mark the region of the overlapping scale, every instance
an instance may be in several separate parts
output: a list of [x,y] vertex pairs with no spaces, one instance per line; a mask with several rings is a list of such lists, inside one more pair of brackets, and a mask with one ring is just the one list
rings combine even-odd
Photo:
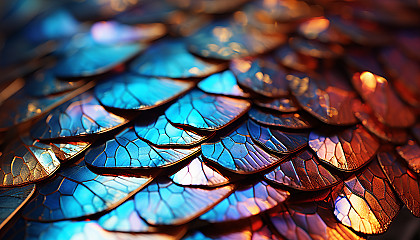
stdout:
[[378,120],[369,106],[365,104],[363,104],[358,100],[354,100],[352,106],[355,116],[359,119],[363,126],[373,134],[383,140],[397,144],[401,144],[406,142],[408,137],[407,131],[404,129],[390,127],[384,124]]
[[[88,77],[104,73],[133,57],[146,47],[145,46],[137,43],[117,45],[108,45],[95,43],[87,44],[88,46],[80,47],[77,45],[83,45],[83,41],[80,43],[75,43],[73,47],[65,51],[64,55],[55,67],[55,73],[57,77],[65,78]],[[85,41],[94,41],[89,39]]]
[[[0,131],[4,131],[11,127],[16,125],[20,125],[28,122],[41,116],[55,107],[57,107],[61,103],[75,96],[75,93],[66,94],[50,96],[46,97],[38,98],[31,97],[26,95],[24,89],[22,89],[2,103],[0,107]],[[81,89],[77,90],[77,92],[84,91]],[[14,111],[10,111],[10,107],[14,109]]]
[[364,1],[248,0],[163,0],[92,0],[59,2],[19,0],[0,4],[0,177],[0,238],[11,239],[271,239],[355,239],[385,232],[392,222],[398,237],[414,227],[406,215],[397,213],[404,203],[416,216],[420,216],[419,166],[420,130],[419,120],[418,61],[420,5],[410,1]]
[[59,172],[57,178],[49,182],[39,185],[36,197],[30,201],[24,210],[24,218],[37,221],[54,221],[84,217],[114,208],[123,202],[145,186],[151,179],[147,177],[135,177],[113,176],[98,175],[89,170],[85,164],[82,162],[77,165],[67,168]]
[[420,106],[420,81],[417,79],[420,74],[420,68],[417,62],[408,58],[396,48],[386,48],[381,51],[382,62],[383,60],[387,71],[394,80],[392,83],[398,93],[400,97],[413,106]]
[[66,162],[76,158],[88,148],[91,146],[91,142],[88,142],[78,141],[76,142],[68,142],[54,143],[50,143],[52,150],[58,159],[62,162]]
[[134,72],[143,75],[158,77],[179,78],[204,77],[221,70],[224,68],[224,64],[217,62],[211,62],[196,56],[188,52],[186,44],[182,39],[174,39],[168,38],[155,43],[146,50],[130,64],[130,69]]
[[[161,179],[153,182],[134,196],[133,204],[128,206],[133,206],[132,212],[124,214],[128,217],[133,214],[136,214],[150,224],[155,225],[181,225],[188,222],[204,213],[228,196],[233,190],[233,186],[229,185],[223,187],[212,189],[205,189],[185,187],[179,186],[175,184],[168,179]],[[129,203],[125,203],[126,207]]]
[[396,149],[399,155],[406,161],[408,165],[412,170],[418,174],[420,173],[420,145],[413,140],[411,138],[405,145],[396,147]]
[[103,107],[100,104],[92,92],[87,92],[72,99],[54,109],[46,116],[39,121],[31,131],[31,136],[37,139],[53,139],[71,137],[77,137],[106,132],[124,124],[128,121],[126,118],[118,116],[108,111]]
[[376,159],[374,160],[362,171],[356,175],[346,180],[343,185],[339,185],[334,192],[334,214],[339,221],[343,224],[350,227],[356,231],[367,234],[377,234],[385,232],[399,211],[402,206],[400,201],[393,191]]
[[276,99],[262,100],[255,99],[254,103],[258,106],[262,108],[267,108],[265,109],[288,113],[289,112],[296,112],[299,110],[295,103],[290,99],[286,98],[274,98]]
[[255,92],[264,96],[273,98],[287,95],[288,91],[288,83],[286,79],[286,70],[281,67],[273,58],[274,57],[259,57],[253,58],[249,57],[245,58],[235,59],[231,61],[230,68],[236,77],[239,84]]
[[244,26],[237,22],[231,19],[225,19],[223,20],[215,21],[202,28],[187,39],[188,49],[194,53],[204,57],[220,59],[225,60],[252,55],[260,54],[271,50],[285,42],[286,38],[283,34],[266,34],[255,28],[248,26]]
[[358,123],[352,111],[352,103],[356,97],[355,93],[345,81],[334,73],[327,73],[321,77],[325,79],[318,79],[305,75],[288,75],[289,85],[294,96],[302,108],[325,123],[339,125],[348,125]]
[[321,161],[338,169],[344,171],[353,171],[358,169],[367,163],[374,155],[380,146],[379,141],[360,125],[356,125],[340,132],[333,134],[326,134],[314,131],[311,132],[309,136],[309,146],[314,150]]
[[381,166],[385,174],[402,201],[407,207],[416,217],[420,217],[420,194],[419,179],[418,175],[408,168],[404,163],[397,159],[397,157],[394,153],[384,152],[380,152],[378,155],[378,159]]
[[0,229],[2,229],[8,221],[9,221],[13,218],[33,195],[35,191],[35,184],[25,186],[16,188],[6,188],[0,189]]
[[156,230],[156,227],[152,226],[148,224],[136,213],[135,206],[135,200],[128,200],[113,210],[106,214],[102,216],[98,220],[98,224],[103,228],[108,231],[131,232],[152,232]]
[[318,67],[318,60],[317,62],[315,58],[309,58],[299,54],[287,44],[286,44],[275,50],[275,52],[274,52],[276,60],[286,67],[297,71],[305,72],[312,71]]
[[234,75],[231,70],[227,70],[222,72],[213,74],[198,83],[197,87],[201,90],[207,93],[224,95],[234,97],[238,97],[249,98],[251,95],[240,88]]
[[145,121],[138,120],[135,124],[134,129],[138,137],[149,142],[154,145],[161,147],[193,146],[198,144],[206,140],[209,137],[190,130],[180,128],[173,125],[168,121],[165,115],[161,115],[154,118],[152,117]]
[[129,200],[108,213],[100,217],[97,222],[101,227],[108,231],[126,232],[137,233],[146,233],[150,234],[155,233],[164,233],[185,232],[186,228],[186,225],[176,226],[168,226],[158,227],[150,225],[141,218],[137,212],[141,209],[136,209],[136,205],[135,200]]
[[164,78],[147,77],[129,73],[123,73],[123,74],[115,76],[101,82],[95,86],[94,91],[95,96],[101,104],[107,107],[122,109],[145,110],[159,106],[172,100],[190,90],[194,87],[194,83],[185,81],[172,80]]
[[319,163],[315,156],[308,150],[304,150],[291,157],[291,159],[281,163],[277,168],[265,175],[266,179],[275,183],[300,190],[308,191],[323,189],[334,185],[341,181],[339,177],[334,173],[331,172]]
[[236,239],[247,240],[253,240],[257,239],[266,240],[276,240],[283,239],[273,232],[269,227],[265,225],[260,216],[248,219],[244,222],[232,224],[232,228],[227,228],[226,225],[222,224],[216,227],[209,227],[200,231],[195,231],[183,238],[183,240],[209,240],[213,239],[224,240],[232,240]]
[[24,88],[26,94],[35,97],[42,97],[61,93],[76,89],[84,85],[85,83],[83,80],[71,82],[60,80],[56,78],[54,72],[54,68],[47,68],[37,72],[26,80],[26,84]]
[[206,94],[198,90],[193,90],[179,99],[165,111],[166,118],[172,123],[186,125],[196,128],[206,130],[216,130],[222,128],[236,119],[240,117],[248,111],[250,107],[250,103],[245,100],[231,98],[222,96],[218,96]]
[[169,2],[181,8],[184,8],[194,12],[212,14],[217,14],[228,13],[236,9],[245,3],[249,1],[250,0],[235,0],[227,2],[223,0],[169,0]]
[[249,112],[249,117],[257,122],[261,124],[289,129],[303,129],[312,128],[314,124],[307,120],[299,112],[291,113],[277,113],[273,112],[263,111],[257,108],[252,108]]
[[256,215],[273,208],[285,201],[289,193],[285,191],[274,188],[264,182],[258,182],[258,183],[237,189],[228,197],[200,217],[201,220],[203,220],[214,223],[219,222],[234,221]]
[[123,43],[144,42],[148,42],[157,39],[161,37],[166,33],[166,29],[164,25],[159,23],[136,25],[132,26],[123,24],[116,21],[101,21],[97,22],[91,26],[90,33],[95,42],[102,44],[119,44]]
[[331,211],[328,207],[322,206],[316,203],[307,203],[309,204],[295,205],[290,205],[286,210],[270,214],[270,220],[275,228],[284,238],[293,240],[302,239],[334,239],[338,240],[345,239],[351,240],[352,239],[363,239],[348,228],[336,221],[332,215]]
[[229,179],[218,172],[217,170],[213,169],[205,164],[202,158],[202,155],[197,156],[199,157],[193,159],[189,164],[178,171],[170,177],[174,183],[183,186],[204,186],[213,187],[223,185],[229,183]]
[[56,240],[58,235],[63,240],[70,240],[76,238],[82,240],[92,239],[97,240],[101,239],[104,240],[175,240],[180,238],[186,233],[186,228],[178,228],[177,231],[168,231],[156,233],[125,233],[117,232],[113,233],[106,231],[93,221],[62,221],[50,223],[30,222],[23,222],[22,220],[21,224],[26,226],[18,230],[21,230],[7,236],[13,239],[24,239],[33,240],[37,239],[48,240]]
[[295,21],[309,17],[314,14],[316,14],[316,8],[311,9],[307,2],[297,0],[299,1],[256,1],[251,3],[251,7],[254,11],[255,16],[262,22],[274,24],[286,23]]
[[40,143],[32,140],[26,136],[19,136],[13,139],[2,149],[0,159],[0,186],[5,187],[16,186],[36,182],[49,177],[59,168],[60,164],[50,145]]
[[231,171],[242,174],[251,174],[265,169],[274,165],[282,160],[282,158],[271,155],[266,152],[257,145],[253,143],[252,139],[248,131],[246,122],[244,122],[231,133],[228,136],[224,137],[219,141],[215,143],[206,143],[201,145],[202,153],[204,157],[212,162],[221,166]]
[[310,57],[317,59],[335,59],[340,55],[344,52],[343,48],[339,45],[335,45],[329,46],[323,43],[313,40],[306,39],[299,37],[294,37],[289,39],[289,43],[291,47],[301,54]]
[[392,127],[407,127],[415,123],[415,116],[412,110],[401,101],[395,93],[386,79],[380,76],[373,74],[370,72],[365,72],[359,73],[360,72],[354,74],[352,80],[354,87],[372,109],[380,122],[382,122]]
[[[57,9],[45,11],[34,18],[22,29],[5,39],[0,47],[0,55],[3,56],[0,61],[0,66],[8,66],[24,62],[29,60],[32,58],[38,58],[44,56],[54,50],[54,46],[56,46],[58,40],[70,37],[78,31],[78,24],[79,24],[69,12],[63,9]],[[31,3],[25,3],[29,6]]]
[[308,39],[315,40],[326,43],[347,43],[350,41],[346,37],[338,33],[337,30],[332,27],[328,18],[329,17],[315,17],[310,19],[309,19],[300,24],[297,30],[299,34],[303,36]]
[[265,148],[270,151],[277,153],[283,154],[287,154],[298,150],[307,145],[308,139],[308,133],[293,132],[289,132],[283,131],[277,129],[265,127],[258,124],[251,120],[249,120],[247,125],[251,138],[255,141],[259,143]]
[[199,147],[194,147],[189,149],[163,148],[157,148],[140,139],[136,134],[133,128],[127,128],[115,137],[107,141],[103,144],[97,145],[89,149],[85,156],[85,161],[90,165],[99,168],[107,169],[111,168],[118,169],[149,169],[159,167],[165,167],[173,165],[193,155],[199,151]]
[[192,12],[178,11],[168,16],[166,23],[168,26],[168,31],[171,36],[178,36],[187,37],[194,33],[204,25],[208,24],[213,19],[211,15],[197,14]]

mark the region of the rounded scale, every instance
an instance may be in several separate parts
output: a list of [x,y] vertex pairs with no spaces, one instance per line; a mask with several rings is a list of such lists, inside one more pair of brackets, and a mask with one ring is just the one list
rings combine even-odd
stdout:
[[204,77],[221,70],[224,68],[224,64],[219,62],[211,62],[191,54],[187,49],[186,43],[182,39],[174,38],[166,38],[154,43],[139,56],[133,60],[130,66],[131,71],[143,75],[157,77],[180,78]]
[[157,107],[170,101],[190,90],[194,87],[194,82],[174,80],[171,79],[141,76],[131,73],[123,73],[100,82],[95,86],[94,91],[95,96],[101,104],[107,107],[122,109],[139,110],[145,110]]

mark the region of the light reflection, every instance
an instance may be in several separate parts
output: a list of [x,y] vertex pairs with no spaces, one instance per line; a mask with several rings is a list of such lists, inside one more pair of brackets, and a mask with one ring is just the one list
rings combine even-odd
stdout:
[[220,42],[228,42],[232,36],[233,35],[231,31],[227,28],[221,27],[216,27],[213,29],[213,33],[215,37],[217,37]]
[[304,23],[300,26],[300,30],[305,34],[305,36],[310,38],[313,39],[317,38],[319,34],[326,30],[329,26],[329,20],[322,17],[318,17],[320,18],[315,18],[308,21]]
[[363,88],[363,89],[371,91],[374,91],[376,87],[377,79],[376,81],[375,75],[369,72],[363,72],[360,76],[361,82],[362,80]]

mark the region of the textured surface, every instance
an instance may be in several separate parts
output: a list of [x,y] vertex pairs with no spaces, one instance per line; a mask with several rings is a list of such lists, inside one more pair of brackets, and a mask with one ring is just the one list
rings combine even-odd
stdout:
[[166,239],[171,240],[232,239],[417,239],[420,235],[419,175],[420,171],[420,63],[420,4],[412,0],[362,1],[310,0],[122,0],[12,0],[0,2],[0,222],[0,239]]

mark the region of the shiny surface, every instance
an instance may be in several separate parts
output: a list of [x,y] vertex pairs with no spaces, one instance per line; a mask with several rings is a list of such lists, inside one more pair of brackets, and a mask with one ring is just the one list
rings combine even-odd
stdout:
[[418,143],[412,139],[410,139],[406,145],[396,147],[396,149],[398,153],[406,162],[411,169],[418,174],[420,173],[420,147]]
[[415,120],[415,116],[412,110],[401,101],[392,89],[388,82],[385,78],[373,74],[369,72],[363,72],[353,74],[352,82],[355,88],[362,97],[372,108],[379,121],[380,121],[392,127],[406,127],[412,125]]
[[174,183],[183,186],[206,186],[213,187],[229,183],[229,179],[220,174],[217,170],[210,167],[205,163],[203,162],[201,154],[198,157],[193,159],[188,165],[181,169],[170,177]]
[[249,93],[245,92],[237,83],[236,79],[231,70],[227,70],[222,72],[213,74],[201,81],[199,83],[197,86],[199,89],[207,93],[213,94],[217,94],[235,97],[242,97],[246,98],[250,97]]
[[196,153],[199,149],[198,147],[187,149],[157,148],[140,139],[132,128],[128,128],[112,139],[107,141],[103,144],[92,147],[86,154],[85,161],[90,165],[101,168],[141,169],[142,168],[167,167],[183,160]]
[[138,44],[114,45],[107,45],[95,44],[93,43],[86,47],[78,47],[76,44],[75,48],[66,51],[62,59],[57,64],[55,70],[55,74],[59,77],[65,78],[86,77],[104,73],[108,71],[132,57],[142,50],[145,46]]
[[356,231],[368,234],[376,234],[385,232],[400,209],[402,205],[400,201],[392,190],[376,159],[361,172],[355,176],[346,180],[342,186],[338,186],[339,191],[334,201],[334,214],[339,221],[343,224],[350,227]]
[[337,76],[332,76],[333,72],[327,76],[323,76],[327,81],[318,80],[306,75],[288,75],[287,78],[290,82],[289,85],[293,95],[302,108],[325,123],[339,125],[348,125],[357,123],[357,120],[354,116],[351,107],[352,107],[352,103],[356,97],[356,94],[346,82],[345,80]]
[[[33,58],[39,58],[49,53],[53,50],[57,40],[65,39],[70,37],[78,31],[78,23],[70,13],[64,9],[56,9],[51,11],[45,11],[34,18],[29,17],[30,22],[28,23],[21,29],[2,42],[2,46],[0,46],[0,55],[3,56],[0,61],[0,66],[8,66],[24,62]],[[41,5],[38,3],[23,3],[30,7],[37,8],[36,5]],[[24,16],[20,16],[21,20],[25,18]],[[16,24],[17,19],[13,20]],[[8,24],[13,25],[13,22]]]
[[27,201],[31,198],[35,191],[35,185],[31,184],[26,186],[15,188],[8,188],[0,189],[0,203],[1,201],[0,210],[0,227],[2,227],[25,205]]
[[353,171],[365,165],[374,155],[380,146],[378,140],[360,125],[356,125],[337,134],[328,136],[322,133],[311,132],[309,136],[309,145],[312,150],[315,151],[320,160],[342,171]]
[[230,194],[233,189],[230,185],[224,187],[208,190],[204,189],[183,187],[177,185],[168,180],[157,180],[141,191],[134,196],[135,212],[144,219],[147,223],[155,225],[179,225],[187,222],[197,217],[215,205]]
[[149,142],[154,145],[163,147],[190,146],[196,145],[206,140],[208,136],[204,136],[193,131],[180,128],[173,125],[168,121],[165,115],[161,115],[155,118],[151,118],[147,121],[142,121],[140,120],[135,122],[134,129],[138,137]]
[[71,142],[57,143],[49,144],[52,146],[52,150],[56,156],[61,162],[65,162],[71,160],[72,160],[80,156],[80,154],[84,152],[85,150],[91,146],[91,142],[85,142],[79,141],[81,142]]
[[298,150],[307,145],[308,139],[308,133],[297,133],[281,131],[276,129],[267,128],[260,125],[249,119],[247,126],[250,134],[253,140],[259,143],[268,150],[277,153],[285,154],[294,152]]
[[46,117],[42,118],[32,130],[31,134],[34,138],[43,139],[48,139],[85,136],[91,134],[105,132],[117,127],[127,122],[127,119],[116,115],[106,110],[102,107],[94,96],[92,92],[88,92],[74,98],[51,111]]
[[70,82],[64,81],[56,78],[54,74],[54,68],[48,68],[39,71],[35,73],[27,79],[26,84],[24,88],[25,92],[31,96],[37,97],[41,97],[50,95],[57,94],[76,89],[80,87],[86,83],[84,81]]
[[101,104],[107,107],[122,109],[144,110],[156,107],[174,99],[189,90],[193,89],[193,82],[177,81],[163,78],[145,77],[129,73],[125,73],[108,79],[98,84],[94,89],[94,94]]
[[419,217],[420,215],[420,202],[419,179],[418,175],[408,168],[395,154],[391,153],[380,152],[378,155],[378,161],[384,171],[385,174],[402,201],[413,214],[414,216]]
[[51,146],[34,141],[26,136],[18,137],[10,141],[8,145],[3,149],[1,149],[2,154],[0,157],[1,166],[0,171],[0,187],[11,186],[16,186],[29,183],[36,182],[51,176],[59,167],[60,163],[53,151]]
[[33,240],[37,239],[48,240],[55,240],[59,235],[59,239],[70,240],[75,238],[83,240],[175,240],[180,238],[185,233],[186,229],[179,229],[179,231],[168,231],[160,233],[111,233],[102,229],[95,221],[63,221],[50,223],[30,222],[23,222],[22,220],[21,225],[26,225],[26,227],[21,229],[13,235],[8,237],[15,239],[26,239]]
[[227,136],[215,143],[210,143],[202,144],[201,147],[202,153],[205,158],[231,171],[243,174],[251,174],[267,168],[282,160],[281,158],[269,154],[262,149],[257,145],[253,144],[245,122]]
[[198,90],[194,90],[181,98],[166,110],[165,114],[168,120],[173,123],[187,125],[196,128],[206,130],[217,130],[230,123],[244,114],[249,110],[250,104],[248,101],[230,98],[222,96],[217,96],[206,94]]
[[202,28],[188,39],[188,49],[194,53],[204,57],[227,60],[250,55],[260,54],[270,50],[280,45],[286,41],[285,36],[281,34],[273,34],[271,35],[265,34],[256,29],[242,26],[238,23],[231,19],[222,20],[213,22]]
[[285,96],[288,91],[288,83],[286,79],[286,71],[279,65],[275,61],[273,57],[260,57],[258,58],[249,58],[235,59],[231,61],[230,68],[238,80],[238,84],[241,85],[250,90],[267,97],[276,97]]
[[243,219],[260,213],[270,209],[285,201],[288,195],[288,192],[273,188],[264,182],[259,182],[254,185],[244,187],[235,191],[228,197],[200,217],[200,219],[210,222],[222,222]]
[[200,77],[204,77],[223,69],[223,64],[210,62],[193,55],[186,49],[186,45],[184,41],[180,39],[169,39],[160,40],[146,50],[130,64],[130,69],[134,72],[143,75],[159,77],[178,78]]
[[[15,125],[19,125],[37,117],[57,106],[61,102],[70,96],[60,95],[42,98],[33,98],[25,95],[23,89],[11,97],[9,98],[0,105],[0,130],[5,130]],[[15,111],[8,112],[8,110],[11,106]]]
[[8,221],[0,226],[0,239],[225,239],[395,239],[418,239],[420,222],[412,219],[420,212],[418,161],[420,136],[418,82],[419,5],[409,1],[246,0],[86,0],[82,1],[16,0],[0,2],[0,168],[9,174],[5,186],[0,184],[0,193],[17,190],[37,184],[32,197],[25,202],[1,199],[0,206]]
[[294,112],[298,111],[298,107],[296,105],[293,101],[287,98],[279,98],[275,99],[271,99],[267,101],[256,100],[255,103],[259,107],[287,113],[288,112]]
[[133,26],[122,24],[116,21],[101,21],[93,24],[90,30],[92,37],[97,43],[106,44],[118,44],[123,43],[144,42],[148,42],[159,38],[163,36],[166,32],[165,26],[160,23],[139,25]]
[[249,240],[255,239],[270,240],[275,240],[282,239],[279,235],[275,234],[268,226],[263,224],[261,217],[254,218],[250,218],[245,221],[238,224],[231,225],[234,227],[234,230],[224,227],[224,225],[216,227],[204,229],[203,231],[195,231],[185,237],[184,240],[207,240],[211,239],[228,240],[238,239]]
[[352,108],[354,112],[355,117],[359,119],[364,127],[373,134],[383,140],[397,144],[402,144],[406,142],[408,138],[407,132],[399,128],[390,127],[380,122],[373,112],[371,108],[367,105],[360,102],[362,101],[353,101]]
[[280,127],[288,129],[304,129],[311,128],[314,126],[310,122],[305,119],[300,113],[286,113],[282,114],[278,113],[271,113],[267,111],[263,111],[257,108],[252,108],[249,112],[249,117],[259,123],[267,125],[276,127]]
[[331,46],[329,46],[320,42],[315,41],[302,38],[298,37],[293,37],[295,38],[290,38],[289,42],[292,48],[294,49],[301,54],[307,56],[312,57],[318,59],[332,59],[337,58],[337,56],[341,54],[343,50],[340,45],[332,45],[336,48],[335,49]]
[[86,216],[114,208],[135,193],[141,189],[149,182],[150,178],[142,177],[126,177],[120,176],[116,177],[112,176],[98,175],[90,171],[83,162],[78,165],[68,168],[58,173],[58,177],[50,182],[39,185],[35,199],[34,197],[24,209],[24,215],[26,219],[42,221],[53,221],[69,219]]
[[319,205],[316,203],[307,203],[309,204],[291,205],[287,210],[278,212],[270,215],[270,219],[273,225],[278,232],[287,239],[297,240],[300,239],[333,239],[337,240],[344,239],[364,239],[340,223],[337,223],[331,213],[331,209],[327,207]]
[[330,171],[320,164],[316,157],[308,150],[303,150],[289,160],[283,162],[275,169],[265,175],[266,179],[275,183],[293,188],[295,189],[308,191],[323,189],[332,186],[341,181],[336,174],[330,172]]

